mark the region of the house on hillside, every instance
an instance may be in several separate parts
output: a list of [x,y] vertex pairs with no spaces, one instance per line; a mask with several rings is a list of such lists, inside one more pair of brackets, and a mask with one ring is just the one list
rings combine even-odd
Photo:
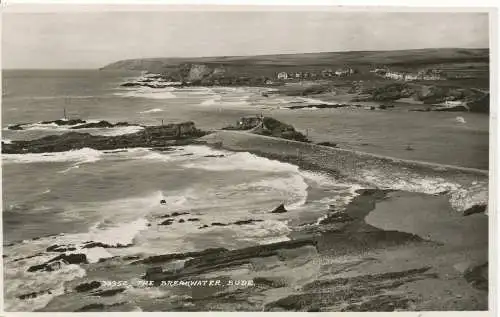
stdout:
[[404,80],[407,81],[411,81],[418,80],[419,78],[418,74],[416,74],[408,73],[404,75]]
[[396,80],[403,80],[404,78],[404,74],[399,72],[388,71],[385,75],[385,78]]
[[354,70],[352,68],[348,67],[344,67],[344,68],[337,69],[335,72],[335,75],[339,77],[349,76],[353,74],[354,74]]
[[324,77],[331,77],[335,74],[334,73],[332,69],[325,69],[321,71],[321,76]]
[[277,75],[277,79],[280,80],[286,80],[288,77],[288,73],[284,72],[279,72]]

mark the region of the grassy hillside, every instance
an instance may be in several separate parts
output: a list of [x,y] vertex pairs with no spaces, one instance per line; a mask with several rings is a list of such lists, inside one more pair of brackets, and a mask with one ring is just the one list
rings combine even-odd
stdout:
[[489,49],[469,49],[447,48],[445,49],[428,49],[385,51],[361,51],[316,53],[246,56],[229,56],[186,58],[151,58],[123,60],[107,65],[102,69],[139,70],[146,70],[152,72],[167,72],[184,64],[202,64],[213,67],[222,66],[226,67],[229,71],[241,74],[268,76],[273,74],[277,71],[291,71],[295,70],[310,71],[322,69],[326,67],[335,67],[347,64],[360,67],[379,64],[410,68],[443,63],[489,63]]

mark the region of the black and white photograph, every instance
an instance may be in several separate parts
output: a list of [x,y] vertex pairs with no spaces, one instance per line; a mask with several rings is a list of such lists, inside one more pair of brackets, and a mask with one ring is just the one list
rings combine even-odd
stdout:
[[492,187],[494,93],[491,76],[496,46],[492,46],[491,22],[498,12],[490,8],[318,7],[193,5],[11,4],[2,4],[1,68],[2,72],[1,125],[3,312],[415,312],[458,311],[491,312],[491,220],[494,210]]

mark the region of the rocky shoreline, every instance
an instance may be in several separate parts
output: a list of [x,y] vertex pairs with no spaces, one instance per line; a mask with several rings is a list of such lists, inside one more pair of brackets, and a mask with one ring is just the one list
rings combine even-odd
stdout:
[[[194,122],[185,122],[183,123],[162,125],[158,126],[146,126],[140,131],[129,134],[114,136],[108,136],[92,135],[88,133],[70,132],[60,135],[51,135],[38,139],[26,141],[13,141],[9,143],[2,142],[2,154],[22,154],[31,153],[60,152],[88,148],[99,150],[111,150],[138,147],[150,147],[159,148],[177,145],[183,145],[190,144],[196,139],[207,134],[207,132],[197,129]],[[106,128],[120,126],[126,126],[131,124],[125,122],[113,124],[106,121],[102,121],[95,123],[86,123],[82,120],[77,127],[72,127],[77,129],[90,128]]]
[[[105,259],[94,265],[93,271],[104,269],[113,276],[133,271],[152,289],[156,288],[167,292],[163,298],[127,300],[121,295],[130,291],[126,286],[107,287],[99,280],[88,276],[72,284],[73,290],[53,300],[54,304],[64,301],[70,304],[65,311],[128,311],[135,305],[145,311],[369,311],[383,312],[417,310],[487,310],[487,262],[474,262],[461,272],[454,269],[454,258],[445,263],[433,259],[432,254],[452,252],[447,244],[402,231],[377,228],[367,223],[364,219],[380,205],[390,203],[394,194],[402,196],[413,194],[394,190],[362,189],[344,210],[330,210],[320,223],[314,226],[299,226],[287,241],[230,250],[223,248],[216,248],[180,253],[145,256],[140,255]],[[438,294],[429,299],[421,290],[420,285],[426,289],[437,287]],[[85,260],[74,254],[70,260],[79,261],[86,267]],[[68,255],[63,254],[53,259],[69,259]],[[81,303],[68,300],[75,296],[81,299]],[[229,281],[247,281],[237,286]],[[40,311],[51,311],[50,304]],[[22,298],[30,298],[37,294],[26,294]],[[447,289],[441,289],[441,285],[447,285]]]

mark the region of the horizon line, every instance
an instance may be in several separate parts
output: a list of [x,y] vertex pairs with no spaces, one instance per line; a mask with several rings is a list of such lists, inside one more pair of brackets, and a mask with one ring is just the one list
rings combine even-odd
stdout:
[[120,59],[106,64],[99,67],[87,67],[77,68],[73,67],[63,68],[56,68],[52,67],[48,68],[44,67],[36,68],[31,67],[29,68],[19,68],[1,67],[1,70],[93,70],[97,69],[98,70],[106,66],[122,61],[137,60],[142,59],[146,60],[163,59],[194,59],[211,58],[234,57],[251,57],[268,56],[301,55],[314,54],[337,53],[362,52],[392,52],[407,51],[430,50],[443,50],[447,49],[464,50],[490,50],[490,47],[429,47],[425,48],[413,48],[407,49],[385,50],[362,50],[328,51],[309,52],[289,53],[270,53],[254,55],[221,55],[199,56],[179,56],[147,57],[141,57]]

